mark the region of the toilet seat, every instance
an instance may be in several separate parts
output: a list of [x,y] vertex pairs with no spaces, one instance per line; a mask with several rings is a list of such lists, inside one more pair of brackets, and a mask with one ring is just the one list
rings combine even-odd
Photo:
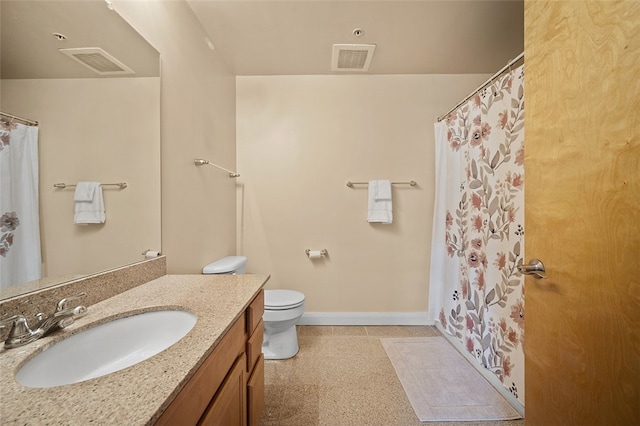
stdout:
[[265,300],[264,304],[265,310],[287,310],[296,308],[304,304],[305,297],[303,293],[292,290],[265,290]]

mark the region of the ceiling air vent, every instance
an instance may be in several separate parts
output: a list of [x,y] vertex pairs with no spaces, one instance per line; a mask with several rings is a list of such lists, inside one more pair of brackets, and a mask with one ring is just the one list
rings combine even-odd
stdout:
[[134,74],[134,71],[112,56],[100,48],[71,48],[67,49],[59,49],[60,52],[65,54],[89,68],[98,74],[103,75],[117,75]]
[[332,67],[332,71],[368,71],[376,45],[372,44],[333,44]]

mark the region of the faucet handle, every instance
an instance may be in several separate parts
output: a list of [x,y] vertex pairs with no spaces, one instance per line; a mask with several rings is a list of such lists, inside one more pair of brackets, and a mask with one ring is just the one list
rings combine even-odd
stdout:
[[0,328],[5,328],[10,325],[10,326],[15,327],[16,325],[16,321],[17,321],[22,318],[23,319],[25,318],[21,315],[14,315],[14,316],[0,320]]
[[56,312],[60,312],[66,309],[67,309],[67,304],[69,301],[81,299],[82,297],[86,296],[86,292],[82,292],[75,295],[70,296],[62,299],[58,302],[56,308]]
[[54,317],[67,316],[67,317],[59,321],[58,326],[60,328],[65,328],[70,325],[74,323],[75,319],[79,318],[87,314],[88,310],[85,306],[80,305],[74,308],[68,309],[64,311],[58,312],[54,314]]
[[4,343],[4,347],[8,349],[21,346],[37,340],[44,335],[44,331],[39,328],[34,331],[28,326],[27,319],[22,315],[15,315],[12,317],[0,320],[0,327],[5,328],[11,325],[10,331]]
[[15,315],[11,317],[4,319],[0,321],[0,328],[6,328],[11,327],[8,335],[8,339],[23,338],[32,334],[32,331],[29,327],[26,318],[22,315]]

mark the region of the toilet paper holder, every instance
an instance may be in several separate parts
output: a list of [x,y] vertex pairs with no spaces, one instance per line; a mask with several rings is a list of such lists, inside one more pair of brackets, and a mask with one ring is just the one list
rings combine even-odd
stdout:
[[306,254],[310,259],[324,257],[324,256],[328,256],[328,251],[325,249],[319,250],[314,250],[306,249],[305,252]]
[[158,251],[154,251],[150,249],[148,249],[144,251],[143,250],[142,254],[146,259],[157,257],[161,255],[162,254]]

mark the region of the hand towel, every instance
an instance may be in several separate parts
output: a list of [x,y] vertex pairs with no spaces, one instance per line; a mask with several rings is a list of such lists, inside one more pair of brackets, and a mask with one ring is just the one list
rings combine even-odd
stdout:
[[368,222],[373,223],[391,224],[393,220],[392,208],[391,183],[389,180],[374,180],[369,181],[368,202]]
[[391,182],[388,180],[376,180],[372,187],[374,192],[373,196],[375,201],[380,201],[387,200],[391,201]]
[[92,202],[97,187],[99,186],[99,182],[79,182],[76,186],[74,197],[74,201],[79,202]]
[[103,194],[101,185],[97,182],[79,182],[76,188],[76,192],[74,196],[75,205],[74,224],[105,223],[106,218],[105,213]]

